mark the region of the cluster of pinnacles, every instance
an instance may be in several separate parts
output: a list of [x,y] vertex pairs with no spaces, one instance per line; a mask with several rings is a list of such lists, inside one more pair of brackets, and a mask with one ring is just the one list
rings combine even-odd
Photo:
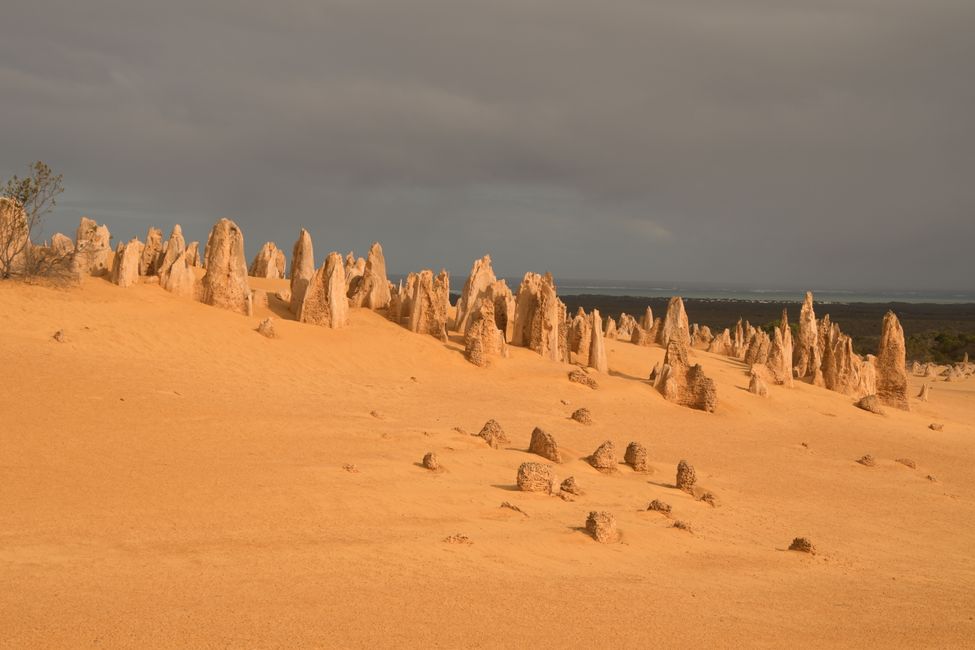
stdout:
[[[672,297],[663,318],[655,318],[649,306],[639,320],[624,313],[617,320],[580,309],[570,319],[551,274],[526,273],[516,292],[495,275],[489,255],[475,260],[451,318],[449,273],[426,270],[410,274],[396,286],[388,281],[383,250],[379,243],[372,244],[365,259],[332,251],[316,270],[311,235],[302,228],[293,247],[290,272],[284,251],[267,241],[247,266],[242,229],[232,221],[223,218],[213,226],[201,256],[198,242],[186,243],[178,224],[164,241],[161,229],[149,227],[145,243],[135,237],[111,250],[109,228],[82,217],[74,242],[59,233],[43,249],[73,257],[71,267],[76,274],[108,275],[113,283],[126,288],[138,282],[157,282],[164,290],[243,314],[252,314],[255,300],[267,300],[266,293],[251,288],[247,278],[290,279],[290,291],[281,295],[298,321],[335,329],[347,325],[350,308],[383,310],[389,319],[413,331],[447,341],[451,331],[463,338],[465,357],[477,367],[508,356],[508,345],[530,348],[544,358],[609,373],[605,339],[625,340],[641,346],[660,346],[666,351],[663,361],[651,370],[649,381],[666,399],[680,405],[711,412],[718,406],[715,382],[691,358],[693,349],[736,358],[749,366],[751,392],[766,397],[769,385],[792,386],[795,381],[807,382],[859,399],[873,396],[885,405],[908,410],[904,332],[892,311],[884,319],[878,354],[864,357],[854,353],[852,341],[827,315],[817,321],[811,292],[805,295],[795,338],[785,310],[778,326],[766,331],[739,320],[734,329],[714,334],[708,327],[690,323],[681,297]],[[598,385],[586,372],[575,371],[591,388]]]

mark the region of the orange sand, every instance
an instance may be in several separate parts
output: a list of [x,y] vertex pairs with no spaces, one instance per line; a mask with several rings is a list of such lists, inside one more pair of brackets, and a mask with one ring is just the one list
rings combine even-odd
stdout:
[[[975,380],[936,384],[930,402],[882,417],[860,411],[844,396],[807,385],[772,387],[767,401],[748,394],[745,366],[723,356],[691,352],[718,384],[720,408],[713,416],[668,404],[643,381],[664,350],[607,341],[611,373],[596,391],[566,381],[567,367],[520,348],[486,370],[465,363],[460,345],[413,334],[374,313],[354,309],[348,329],[329,330],[285,320],[283,305],[271,299],[279,338],[269,341],[253,331],[266,310],[247,318],[174,296],[150,284],[123,289],[91,278],[80,289],[62,290],[0,282],[0,365],[8,373],[0,397],[0,647],[442,647],[673,646],[679,643],[712,646],[955,646],[975,644]],[[587,494],[572,501],[514,491],[516,471],[535,425],[554,433],[568,458],[558,476],[574,475]],[[645,443],[653,472],[600,474],[581,460],[604,440]],[[669,487],[681,457],[696,466],[699,483],[718,495],[715,509]],[[579,530],[593,509],[616,514],[623,542],[601,546]],[[495,451],[473,436],[489,417],[499,419],[513,443]],[[644,510],[654,497],[667,501],[694,532],[679,531],[664,516]],[[820,551],[815,557],[784,550],[797,535],[809,536]],[[433,474],[416,465],[427,451],[435,451],[447,471]],[[580,405],[592,409],[595,425],[587,427],[568,419]],[[853,462],[867,452],[878,458],[874,469]],[[473,544],[447,544],[443,538],[460,532]],[[251,280],[254,286],[283,289],[287,282]],[[917,471],[893,461],[902,456],[916,460]],[[58,344],[50,337],[61,328],[68,340]],[[498,507],[507,500],[529,515]]]

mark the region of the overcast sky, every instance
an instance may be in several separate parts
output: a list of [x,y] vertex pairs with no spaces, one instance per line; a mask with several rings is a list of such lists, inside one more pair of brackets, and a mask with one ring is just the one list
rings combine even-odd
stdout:
[[760,286],[971,289],[975,281],[975,0],[671,0],[356,0],[194,1],[6,0],[0,13],[0,175],[7,177],[39,158],[64,174],[66,192],[47,229],[73,232],[81,213],[106,223],[119,239],[145,235],[146,226],[181,223],[190,239],[203,239],[215,219],[229,216],[243,227],[249,256],[267,239],[290,251],[300,226],[310,229],[319,262],[332,249],[363,253],[373,239],[383,243],[391,273],[443,266],[465,275],[473,259],[489,251],[500,276],[519,276],[529,269],[574,278],[739,282]]

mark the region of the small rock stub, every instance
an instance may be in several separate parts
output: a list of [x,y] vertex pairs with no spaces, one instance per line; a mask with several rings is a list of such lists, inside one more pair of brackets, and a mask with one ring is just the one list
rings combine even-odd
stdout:
[[276,333],[274,327],[272,318],[264,318],[259,324],[256,331],[263,336],[271,339],[276,338]]
[[597,542],[604,543],[610,543],[618,541],[619,535],[615,518],[611,513],[604,511],[591,511],[588,515],[586,522],[586,530]]
[[600,445],[589,458],[589,463],[596,469],[602,472],[608,472],[615,471],[617,462],[614,443],[609,439]]
[[568,376],[570,382],[577,383],[588,387],[592,389],[598,389],[598,383],[591,376],[581,369],[575,369],[570,372]]
[[669,515],[672,511],[672,507],[668,504],[658,499],[653,499],[649,504],[647,510],[652,511],[659,512],[663,514]]
[[570,476],[563,481],[560,486],[560,491],[577,496],[584,495],[583,491],[574,478],[575,477]]
[[624,454],[624,462],[628,465],[635,471],[640,472],[644,472],[648,471],[647,456],[646,448],[640,442],[629,442]]
[[501,445],[510,443],[510,441],[499,423],[495,419],[490,419],[485,424],[477,435],[486,441],[489,446],[495,449],[499,449]]
[[541,429],[537,427],[533,430],[529,447],[529,452],[539,455],[555,463],[562,463],[562,457],[554,437]]
[[815,554],[815,547],[809,539],[805,537],[795,537],[789,547],[789,550],[812,554]]
[[440,463],[435,453],[429,452],[424,455],[422,462],[423,468],[433,471],[437,471],[441,469]]
[[517,475],[517,484],[520,490],[530,492],[541,492],[552,493],[557,480],[552,466],[533,462],[528,462],[520,464]]
[[593,421],[591,413],[588,408],[583,407],[575,410],[571,415],[571,419],[585,425],[591,425]]
[[685,459],[678,462],[675,485],[679,490],[690,492],[696,484],[696,473],[693,467]]

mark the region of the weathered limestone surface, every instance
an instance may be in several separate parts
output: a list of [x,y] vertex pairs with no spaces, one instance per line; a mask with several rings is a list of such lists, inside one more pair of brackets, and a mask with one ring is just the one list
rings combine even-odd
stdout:
[[881,402],[889,406],[903,410],[910,410],[908,399],[908,382],[906,366],[906,348],[903,330],[896,315],[892,311],[888,311],[883,320],[883,327],[876,360],[876,393]]
[[244,241],[243,234],[237,224],[228,219],[221,219],[211,229],[207,250],[206,273],[202,279],[202,299],[204,303],[248,315],[252,314],[251,292],[248,282],[247,269],[244,253]]
[[591,323],[590,329],[591,341],[589,348],[589,367],[603,373],[608,373],[608,362],[602,328],[601,318],[598,310],[594,309],[590,315]]
[[340,328],[347,325],[349,310],[342,257],[339,253],[333,252],[327,256],[325,261],[308,283],[297,317],[299,322],[310,323],[330,328]]
[[111,275],[111,281],[115,284],[122,287],[128,287],[138,282],[143,246],[142,242],[138,238],[134,238],[125,244],[120,243],[117,248]]
[[284,277],[286,263],[285,254],[272,242],[265,242],[254,258],[249,269],[249,275],[253,277],[272,279],[278,279]]
[[409,329],[414,332],[431,335],[443,341],[447,341],[447,317],[449,309],[449,275],[446,270],[442,270],[435,278],[431,270],[423,270],[416,278],[410,304]]
[[679,335],[671,335],[664,359],[664,363],[654,381],[654,385],[668,401],[692,408],[712,412],[717,408],[717,394],[715,382],[704,375],[701,365],[690,366],[688,359],[686,341]]
[[675,296],[670,299],[666,314],[655,338],[656,342],[662,346],[667,347],[670,339],[676,336],[680,338],[686,343],[690,342],[689,324],[683,301],[680,296]]
[[362,275],[354,278],[350,284],[349,297],[352,306],[376,310],[386,308],[391,300],[390,284],[387,277],[385,258],[382,247],[379,242],[374,242],[369,250]]
[[309,232],[302,228],[294,245],[290,278],[290,288],[291,292],[290,307],[291,312],[297,314],[303,301],[307,287],[315,272],[313,245]]
[[555,284],[551,274],[541,276],[535,273],[527,273],[520,286],[517,299],[513,339],[513,344],[528,347],[546,358],[556,361],[568,361],[568,340],[560,332],[566,319],[566,307],[557,296]]
[[161,277],[167,274],[170,267],[174,264],[175,260],[183,254],[186,248],[184,239],[180,225],[176,224],[172,230],[169,239],[164,247],[164,251],[157,264],[156,270],[156,274]]
[[93,220],[82,216],[76,234],[75,249],[76,255],[81,271],[93,275],[103,275],[111,270],[113,252],[110,247],[111,236],[106,225],[99,225]]
[[149,227],[140,262],[140,275],[145,276],[156,275],[159,262],[162,256],[163,245],[162,236],[162,232],[159,228]]

